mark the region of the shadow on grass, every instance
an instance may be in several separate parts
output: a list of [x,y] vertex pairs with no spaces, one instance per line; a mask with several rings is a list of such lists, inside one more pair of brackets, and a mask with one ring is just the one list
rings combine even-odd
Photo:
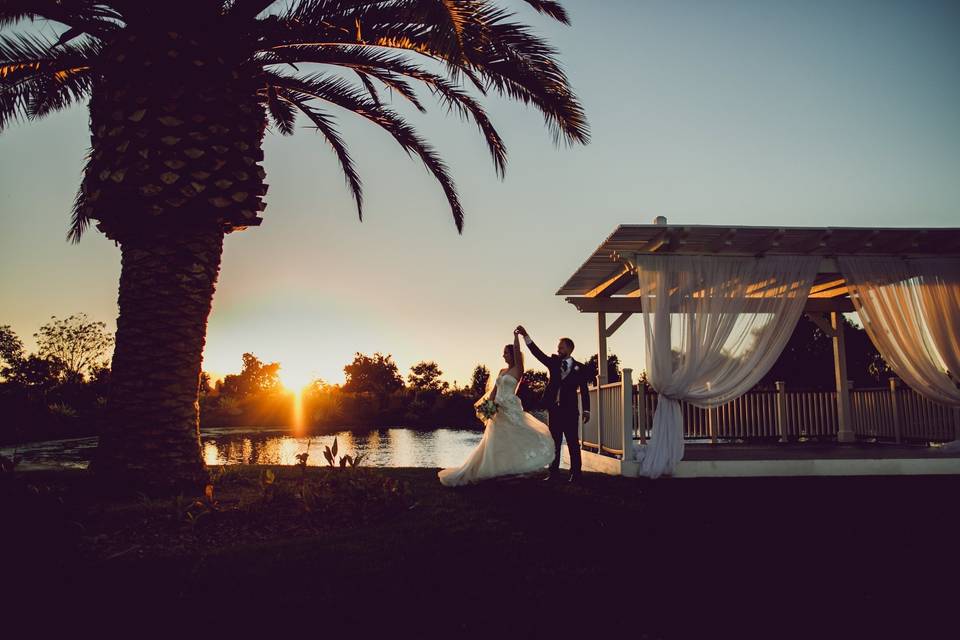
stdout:
[[543,482],[534,478],[507,478],[453,490],[440,487],[433,469],[309,469],[306,485],[309,501],[300,496],[299,469],[271,467],[275,476],[272,498],[262,482],[267,467],[234,467],[215,484],[216,508],[193,523],[184,520],[174,501],[105,499],[95,494],[83,472],[27,472],[19,481],[38,490],[21,496],[9,487],[5,495],[4,556],[18,587],[10,602],[25,610],[56,610],[83,618],[108,606],[117,615],[156,618],[158,611],[175,611],[219,629],[318,616],[317,628],[325,631],[446,633],[460,636],[535,637],[627,630],[635,637],[698,637],[772,633],[772,637],[836,637],[849,627],[855,638],[868,629],[890,631],[898,624],[936,627],[936,613],[954,607],[956,569],[958,477],[716,479],[648,481],[588,474],[581,485]]

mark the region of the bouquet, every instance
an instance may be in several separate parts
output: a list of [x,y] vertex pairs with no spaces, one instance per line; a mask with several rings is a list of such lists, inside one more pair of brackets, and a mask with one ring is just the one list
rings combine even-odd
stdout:
[[476,409],[478,416],[484,419],[490,419],[497,413],[497,407],[494,401],[489,399],[478,405]]

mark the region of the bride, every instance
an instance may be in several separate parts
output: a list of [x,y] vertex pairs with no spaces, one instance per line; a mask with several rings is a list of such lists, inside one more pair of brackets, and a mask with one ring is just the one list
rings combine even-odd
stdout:
[[554,442],[547,425],[525,412],[516,392],[524,371],[523,358],[519,344],[519,336],[515,331],[513,344],[505,346],[503,354],[507,367],[501,370],[490,391],[476,403],[476,407],[488,400],[494,400],[498,412],[485,422],[485,430],[480,442],[460,467],[445,469],[438,472],[439,481],[446,486],[456,486],[472,483],[492,477],[528,473],[541,469],[554,459]]

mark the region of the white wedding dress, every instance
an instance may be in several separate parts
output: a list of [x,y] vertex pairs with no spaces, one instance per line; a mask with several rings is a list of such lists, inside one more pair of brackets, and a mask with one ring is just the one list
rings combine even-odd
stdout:
[[495,381],[497,413],[487,421],[481,441],[460,467],[440,470],[437,475],[444,486],[459,486],[494,477],[527,473],[540,470],[554,460],[554,442],[547,425],[524,411],[520,400],[515,393],[519,382],[511,375],[502,372]]

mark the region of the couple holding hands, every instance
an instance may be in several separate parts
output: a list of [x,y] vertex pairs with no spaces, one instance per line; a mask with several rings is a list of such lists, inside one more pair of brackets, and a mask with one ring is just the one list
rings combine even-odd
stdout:
[[[581,459],[579,441],[579,423],[589,421],[590,400],[587,385],[591,377],[589,367],[573,359],[574,342],[568,338],[559,339],[556,354],[547,355],[534,343],[522,325],[514,330],[514,342],[504,347],[503,356],[506,366],[500,370],[491,389],[477,404],[492,400],[497,408],[496,413],[485,421],[485,430],[480,442],[460,467],[440,470],[437,476],[444,486],[460,486],[495,477],[535,472],[550,463],[549,480],[558,480],[562,440],[566,437],[570,460],[569,482],[578,482],[581,475]],[[534,357],[547,368],[550,377],[538,407],[547,410],[549,426],[525,411],[516,393],[524,373],[524,359],[520,344],[521,335]]]

